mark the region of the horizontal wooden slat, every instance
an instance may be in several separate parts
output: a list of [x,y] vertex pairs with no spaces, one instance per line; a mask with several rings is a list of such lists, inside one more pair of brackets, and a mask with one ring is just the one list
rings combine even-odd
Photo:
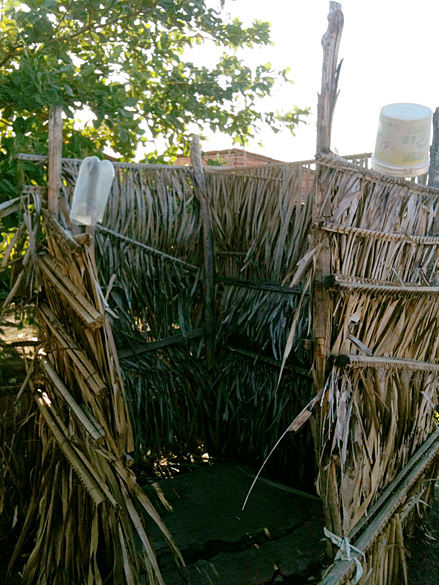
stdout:
[[[227,345],[221,345],[226,349],[232,352],[237,353],[251,359],[254,363],[258,361],[271,365],[278,368],[282,368],[282,362],[273,358],[251,351],[240,348],[235,348],[231,346]],[[313,379],[313,377],[311,373],[305,369],[291,364],[287,364],[284,368],[286,370],[292,371],[302,376]]]
[[154,351],[162,348],[181,343],[187,340],[196,338],[204,335],[204,328],[200,328],[192,331],[188,331],[185,335],[178,335],[152,342],[140,345],[136,347],[124,349],[119,351],[118,354],[119,359],[124,359],[142,354],[143,353]]
[[422,370],[426,371],[439,372],[439,364],[393,357],[379,356],[370,356],[343,354],[332,355],[335,366],[344,367],[348,366],[354,368],[375,367],[388,366],[400,368],[406,368],[414,370]]
[[[110,161],[115,168],[138,169],[153,170],[162,169],[174,171],[175,170],[183,171],[189,174],[192,174],[192,168],[185,166],[175,165],[171,166],[167,165],[157,165],[145,163],[125,163],[113,161]],[[44,155],[40,155],[21,153],[19,153],[14,156],[18,160],[33,162],[39,164],[44,164],[48,162],[48,157]],[[81,163],[83,159],[62,158],[62,162],[73,163]]]
[[350,291],[355,291],[369,293],[383,293],[383,294],[407,296],[413,295],[434,296],[439,294],[439,287],[431,286],[421,286],[410,284],[399,284],[392,282],[382,283],[372,282],[365,280],[352,278],[346,279],[346,277],[335,275],[330,275],[324,279],[324,286],[328,288],[336,288],[347,289]]
[[424,245],[439,245],[439,237],[414,235],[403,232],[384,232],[333,223],[329,222],[323,222],[315,224],[315,227],[324,231],[346,235],[353,235],[359,237],[377,239],[384,241],[406,241],[413,244]]
[[391,185],[399,185],[407,188],[412,193],[426,195],[435,199],[439,197],[439,190],[434,188],[407,181],[403,178],[399,178],[395,177],[356,165],[343,158],[332,155],[324,154],[319,154],[316,158],[316,162],[320,165],[328,167],[337,170],[355,173],[355,175],[364,180]]
[[255,281],[243,280],[239,279],[229,278],[218,276],[216,278],[216,282],[221,283],[228,285],[258,290],[263,291],[280,293],[287,294],[293,294],[298,295],[302,294],[303,290],[303,286],[294,286],[292,287],[269,283],[260,283]]
[[0,204],[0,219],[8,216],[20,210],[22,205],[21,198],[22,197],[18,197],[7,201]]
[[33,185],[22,185],[21,189],[22,193],[23,194],[30,195],[37,194],[42,196],[47,195],[47,186]]
[[248,252],[238,251],[216,251],[216,255],[221,257],[236,257],[240,256],[245,257],[247,253]]

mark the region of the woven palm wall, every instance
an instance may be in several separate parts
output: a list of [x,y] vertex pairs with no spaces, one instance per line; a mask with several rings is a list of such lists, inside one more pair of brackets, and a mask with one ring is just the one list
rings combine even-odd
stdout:
[[[437,466],[437,439],[419,464],[419,471],[410,481],[404,476],[427,439],[437,435],[434,413],[439,399],[439,289],[437,285],[437,265],[439,256],[438,215],[439,194],[436,190],[371,172],[333,157],[322,157],[319,184],[322,204],[315,218],[317,252],[313,279],[324,288],[313,296],[325,309],[314,306],[314,320],[329,313],[325,375],[320,406],[317,410],[318,426],[317,458],[320,462],[317,484],[326,509],[326,525],[334,535],[360,539],[368,522],[370,526],[379,507],[386,508],[386,498],[396,498],[388,509],[388,519],[375,532],[363,553],[364,574],[360,583],[391,583],[407,581],[403,530],[409,527],[410,512],[425,512],[425,503],[429,501]],[[413,494],[417,494],[417,502],[410,504]]]
[[[310,400],[312,389],[310,370],[312,355],[306,342],[310,338],[308,293],[294,284],[298,264],[307,251],[311,218],[313,174],[309,164],[298,163],[247,170],[209,172],[208,189],[216,254],[217,304],[217,363],[215,384],[217,439],[219,447],[226,454],[260,463],[289,424]],[[289,434],[280,445],[271,462],[271,469],[297,487],[313,489],[314,465],[312,458],[312,439],[308,429],[297,436]],[[280,368],[293,320],[298,322],[295,335],[290,341],[293,352],[279,382]]]
[[[299,287],[290,285],[307,247],[311,215],[313,175],[309,162],[238,171],[216,170],[207,172],[208,194],[216,265],[215,314],[215,360],[211,365],[206,364],[203,301],[203,251],[199,202],[191,169],[140,165],[116,165],[116,177],[102,226],[96,230],[96,248],[100,277],[107,288],[114,329],[130,404],[138,458],[157,458],[170,452],[185,455],[209,452],[261,463],[282,432],[309,400],[311,394],[310,351],[303,339],[310,336],[308,295]],[[310,433],[297,437],[289,436],[275,456],[272,466],[296,485],[313,486],[314,466],[309,456],[313,449]],[[280,366],[290,327],[296,315],[299,325],[293,341],[294,357],[285,369],[279,385]],[[80,162],[64,160],[63,165],[65,195],[70,199]],[[300,472],[292,473],[291,456]]]

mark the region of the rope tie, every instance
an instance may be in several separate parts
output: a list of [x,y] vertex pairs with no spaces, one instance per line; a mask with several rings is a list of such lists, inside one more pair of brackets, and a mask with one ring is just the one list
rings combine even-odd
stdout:
[[327,538],[330,539],[333,544],[338,547],[339,550],[337,552],[334,560],[354,561],[356,565],[356,572],[355,579],[354,583],[357,584],[361,578],[363,574],[363,569],[361,564],[358,558],[350,556],[352,550],[360,555],[364,556],[364,553],[357,548],[351,544],[348,537],[340,537],[331,532],[324,526],[324,533]]

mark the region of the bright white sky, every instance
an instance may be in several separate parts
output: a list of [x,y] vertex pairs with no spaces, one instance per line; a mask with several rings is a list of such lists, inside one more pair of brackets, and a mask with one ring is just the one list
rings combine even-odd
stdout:
[[[380,107],[395,102],[411,102],[425,105],[434,110],[439,104],[439,2],[435,0],[345,0],[341,2],[344,15],[344,27],[338,59],[344,58],[339,84],[340,93],[336,108],[333,126],[332,147],[342,155],[367,152],[374,150]],[[308,117],[308,126],[300,126],[294,138],[288,131],[275,135],[270,131],[263,131],[247,149],[281,160],[290,161],[312,158],[315,152],[315,136],[317,93],[320,89],[322,57],[321,38],[326,30],[330,0],[226,0],[226,9],[231,17],[237,17],[246,22],[258,19],[271,22],[273,47],[253,50],[243,49],[241,54],[249,64],[260,64],[270,61],[275,71],[291,67],[290,76],[296,84],[285,86],[269,100],[264,101],[266,109],[287,109],[291,106],[311,107],[313,115]],[[217,134],[202,144],[203,151],[232,147],[231,138]],[[209,57],[205,52],[203,59],[208,63]],[[258,146],[259,141],[264,142],[264,149]]]

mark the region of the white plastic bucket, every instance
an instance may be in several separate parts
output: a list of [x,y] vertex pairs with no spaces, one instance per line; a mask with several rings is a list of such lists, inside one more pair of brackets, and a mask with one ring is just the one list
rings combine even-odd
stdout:
[[386,105],[381,109],[375,150],[372,156],[372,169],[397,177],[412,177],[424,174],[428,171],[430,161],[429,156],[430,139],[432,119],[432,111],[427,107],[421,105],[409,103],[397,103]]

